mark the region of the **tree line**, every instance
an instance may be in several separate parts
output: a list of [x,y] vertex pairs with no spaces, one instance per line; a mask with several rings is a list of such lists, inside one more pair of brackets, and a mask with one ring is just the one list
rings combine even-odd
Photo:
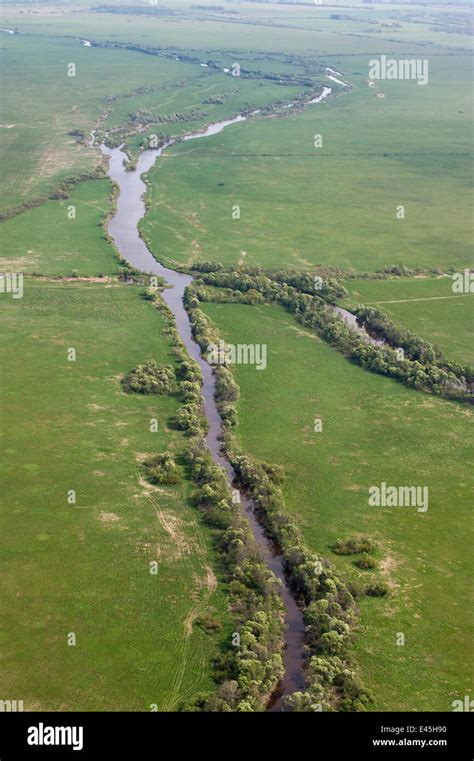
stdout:
[[257,268],[233,270],[215,267],[210,268],[200,268],[196,294],[202,301],[207,299],[205,285],[224,289],[230,300],[251,304],[262,302],[279,304],[294,315],[298,322],[314,330],[324,339],[340,351],[351,361],[372,372],[388,376],[416,389],[466,403],[473,402],[472,388],[473,374],[472,369],[447,360],[438,349],[410,332],[399,329],[381,312],[360,305],[353,308],[361,322],[380,334],[387,343],[380,345],[371,345],[361,334],[349,327],[332,306],[346,291],[337,280],[331,277],[315,282],[307,275],[296,273],[265,272]]

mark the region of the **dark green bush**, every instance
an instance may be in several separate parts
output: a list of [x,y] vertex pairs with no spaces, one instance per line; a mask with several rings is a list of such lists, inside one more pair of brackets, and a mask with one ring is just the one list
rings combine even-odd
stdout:
[[378,564],[377,560],[366,553],[363,553],[362,557],[361,557],[354,561],[354,564],[359,568],[364,570],[368,570],[377,568]]
[[159,365],[155,360],[151,360],[146,363],[139,365],[123,378],[122,384],[125,391],[146,394],[173,394],[176,390],[176,379],[173,367],[169,365]]
[[368,586],[366,590],[366,595],[373,597],[383,597],[389,595],[389,589],[387,584],[383,582],[379,582]]
[[195,623],[203,629],[208,632],[214,632],[222,630],[222,625],[220,621],[213,617],[209,614],[204,614],[197,617]]
[[332,548],[335,553],[339,555],[349,555],[363,553],[368,553],[374,551],[376,547],[375,543],[367,537],[359,537],[357,538],[350,538],[346,540],[339,540],[334,544]]
[[144,463],[146,477],[152,484],[173,485],[179,483],[181,479],[180,471],[174,459],[169,453],[165,452],[154,456],[150,458]]

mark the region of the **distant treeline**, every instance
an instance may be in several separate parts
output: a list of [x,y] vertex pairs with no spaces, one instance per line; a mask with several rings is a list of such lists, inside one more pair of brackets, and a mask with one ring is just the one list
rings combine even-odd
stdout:
[[155,6],[151,5],[145,6],[139,6],[135,5],[131,6],[123,5],[103,5],[90,8],[92,11],[100,13],[109,13],[133,15],[143,15],[162,16],[179,15],[178,12],[170,8],[163,6]]
[[223,6],[217,5],[199,5],[195,4],[190,6],[193,9],[206,11],[219,12],[229,14],[238,15],[238,11],[230,9],[227,9]]
[[[123,49],[153,56],[160,56],[176,60],[177,57],[181,62],[196,64],[206,63],[207,67],[214,70],[223,71],[223,67],[221,63],[212,59],[204,61],[196,55],[172,48],[159,47],[135,43],[104,41],[93,41],[94,47]],[[269,80],[281,85],[309,87],[313,87],[317,84],[313,76],[305,75],[297,75],[279,72],[269,72],[258,70],[248,69],[240,66],[240,78]]]

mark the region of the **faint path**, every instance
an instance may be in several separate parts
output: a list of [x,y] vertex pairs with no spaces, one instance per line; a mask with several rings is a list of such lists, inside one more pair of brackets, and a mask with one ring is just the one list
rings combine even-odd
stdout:
[[389,304],[404,303],[420,301],[440,300],[445,299],[457,299],[466,297],[474,295],[474,294],[467,293],[463,294],[449,296],[427,297],[422,297],[416,298],[395,300],[385,301],[379,301],[367,302],[369,305],[370,303],[377,304]]

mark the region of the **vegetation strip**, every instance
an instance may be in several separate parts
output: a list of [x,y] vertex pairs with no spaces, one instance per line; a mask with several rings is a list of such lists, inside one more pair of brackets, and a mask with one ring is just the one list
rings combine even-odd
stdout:
[[[263,302],[280,304],[293,314],[300,323],[317,331],[319,335],[353,361],[372,372],[388,376],[418,390],[467,403],[472,403],[473,372],[471,368],[445,359],[440,351],[408,331],[400,331],[380,312],[360,305],[354,308],[361,316],[361,321],[376,326],[380,334],[383,329],[389,345],[371,345],[356,331],[350,328],[331,306],[332,302],[347,294],[336,278],[329,278],[317,284],[308,285],[308,276],[295,273],[266,273],[260,268],[232,270],[211,264],[200,266],[201,285],[217,286],[224,289],[222,299],[250,304]],[[199,287],[195,294],[198,299],[204,300],[208,297],[205,287]],[[401,341],[401,346],[394,348],[390,343],[394,345],[397,338]]]
[[[192,500],[203,516],[205,521],[215,531],[215,545],[221,558],[229,587],[231,612],[234,620],[234,632],[215,665],[215,676],[218,686],[215,695],[197,695],[190,703],[181,706],[182,710],[233,711],[260,711],[264,709],[283,674],[283,658],[284,611],[277,580],[262,559],[247,522],[232,495],[224,470],[213,461],[204,439],[208,423],[202,414],[203,399],[201,393],[202,376],[198,364],[189,359],[176,327],[172,313],[156,293],[152,300],[165,319],[167,336],[172,340],[179,367],[176,378],[182,403],[176,414],[175,424],[190,438],[185,457],[187,466],[196,487]],[[156,383],[161,392],[174,388],[169,368],[160,368],[155,365],[137,368],[124,380],[125,386],[142,392]],[[153,482],[175,482],[174,468],[170,462],[155,459],[146,464],[147,477]],[[150,291],[145,295],[150,299]]]
[[[282,493],[278,486],[278,473],[271,465],[253,462],[249,457],[239,452],[231,428],[238,423],[234,403],[238,396],[238,388],[230,370],[224,366],[217,366],[213,369],[216,376],[216,401],[224,423],[223,444],[224,450],[236,473],[240,484],[250,495],[255,505],[257,514],[270,538],[281,550],[289,582],[293,591],[303,608],[306,627],[305,641],[308,657],[306,676],[308,687],[284,699],[286,710],[305,711],[340,710],[352,711],[367,710],[373,698],[360,682],[349,654],[349,650],[359,615],[353,594],[335,573],[333,565],[329,561],[309,552],[304,545],[297,525],[286,516]],[[187,290],[185,302],[195,337],[204,353],[209,345],[218,343],[219,339],[214,327],[200,309],[196,289],[193,285]],[[379,589],[367,588],[366,594],[385,595],[388,591],[382,584]]]

